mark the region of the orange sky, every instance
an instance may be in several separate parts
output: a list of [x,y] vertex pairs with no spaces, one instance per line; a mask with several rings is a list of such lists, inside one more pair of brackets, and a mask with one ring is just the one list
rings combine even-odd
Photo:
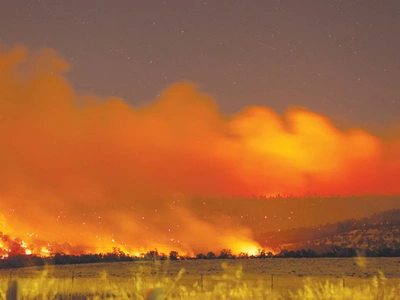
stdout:
[[259,246],[252,241],[252,231],[246,227],[239,230],[229,223],[222,226],[196,217],[189,207],[174,208],[175,202],[182,198],[194,196],[215,197],[274,195],[303,195],[309,192],[325,195],[336,194],[387,194],[400,192],[400,138],[384,139],[359,129],[340,130],[327,118],[302,108],[289,108],[283,116],[266,107],[250,106],[235,115],[223,116],[212,97],[201,92],[194,84],[178,83],[165,90],[157,101],[142,107],[133,107],[118,98],[99,99],[92,95],[78,95],[62,74],[70,67],[53,51],[47,48],[35,54],[22,47],[0,52],[0,183],[1,231],[25,240],[32,238],[53,243],[49,247],[66,242],[96,251],[115,245],[130,251],[142,251],[155,247],[169,249],[164,245],[174,243],[176,249],[189,253],[204,251],[217,245],[219,249],[230,248],[237,252]]

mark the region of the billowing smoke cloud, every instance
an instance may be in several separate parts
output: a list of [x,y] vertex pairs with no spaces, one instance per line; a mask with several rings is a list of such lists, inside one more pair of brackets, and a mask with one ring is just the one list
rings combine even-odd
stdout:
[[216,217],[199,219],[190,209],[190,197],[222,197],[264,195],[303,195],[309,192],[325,195],[342,194],[399,193],[400,187],[395,179],[400,177],[400,140],[385,141],[364,131],[355,129],[340,130],[327,118],[304,109],[291,108],[282,117],[266,107],[248,107],[236,115],[224,116],[218,109],[214,100],[201,92],[192,84],[180,83],[169,87],[156,102],[136,109],[118,98],[98,99],[93,96],[77,95],[62,74],[69,66],[50,49],[33,54],[23,47],[0,53],[0,207],[3,217],[0,231],[14,234],[37,243],[25,247],[49,247],[54,250],[65,248],[93,252],[109,250],[112,246],[134,251],[142,251],[156,247],[163,251],[176,250],[189,253],[230,248],[237,252],[258,248],[249,229],[239,229],[224,219],[224,224],[219,224]]

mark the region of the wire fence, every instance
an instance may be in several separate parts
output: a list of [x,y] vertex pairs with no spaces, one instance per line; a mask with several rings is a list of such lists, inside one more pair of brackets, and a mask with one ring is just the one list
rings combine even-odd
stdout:
[[[270,274],[248,274],[232,271],[213,275],[207,274],[191,274],[188,272],[183,272],[179,278],[175,275],[162,272],[143,273],[135,272],[125,275],[109,273],[105,271],[91,271],[83,272],[76,270],[75,265],[65,269],[63,273],[56,273],[43,269],[28,269],[24,268],[18,269],[1,270],[0,275],[1,282],[10,286],[14,280],[20,280],[39,279],[44,285],[48,282],[60,281],[73,287],[84,284],[89,281],[92,283],[99,282],[114,284],[135,287],[139,281],[144,289],[151,288],[160,283],[173,283],[178,286],[185,286],[191,288],[195,287],[201,292],[213,290],[217,286],[223,284],[228,287],[241,285],[247,288],[262,288],[272,291],[276,290],[281,291],[301,289],[306,284],[318,284],[323,285],[328,283],[332,285],[351,288],[353,287],[372,284],[374,280],[374,276],[364,277],[364,278],[348,276],[329,277],[299,276],[291,275],[285,276]],[[381,280],[386,286],[400,286],[400,278],[388,278],[382,277]]]

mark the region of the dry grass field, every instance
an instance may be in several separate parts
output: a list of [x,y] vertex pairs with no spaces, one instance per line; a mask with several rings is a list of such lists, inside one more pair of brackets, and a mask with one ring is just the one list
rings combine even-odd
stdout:
[[0,299],[6,299],[8,289],[12,282],[18,286],[17,290],[21,299],[222,299],[400,299],[400,258],[322,258],[286,259],[273,258],[271,259],[201,260],[105,263],[98,264],[34,267],[0,271]]

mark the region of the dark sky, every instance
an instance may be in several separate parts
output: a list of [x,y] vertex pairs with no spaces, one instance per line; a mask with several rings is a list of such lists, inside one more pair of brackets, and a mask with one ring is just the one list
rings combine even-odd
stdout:
[[323,0],[239,1],[235,0],[201,1],[190,0],[160,1],[123,0],[119,1],[93,0],[58,1],[54,0],[2,0],[0,10],[0,45],[9,48],[21,43],[33,49],[48,47],[56,49],[73,67],[67,76],[79,92],[96,94],[102,97],[117,96],[136,106],[152,101],[169,84],[184,80],[194,82],[216,99],[223,112],[233,113],[248,105],[264,105],[281,112],[290,105],[303,106],[338,120],[347,119],[360,125],[398,122],[400,115],[400,0],[355,0],[351,1]]

